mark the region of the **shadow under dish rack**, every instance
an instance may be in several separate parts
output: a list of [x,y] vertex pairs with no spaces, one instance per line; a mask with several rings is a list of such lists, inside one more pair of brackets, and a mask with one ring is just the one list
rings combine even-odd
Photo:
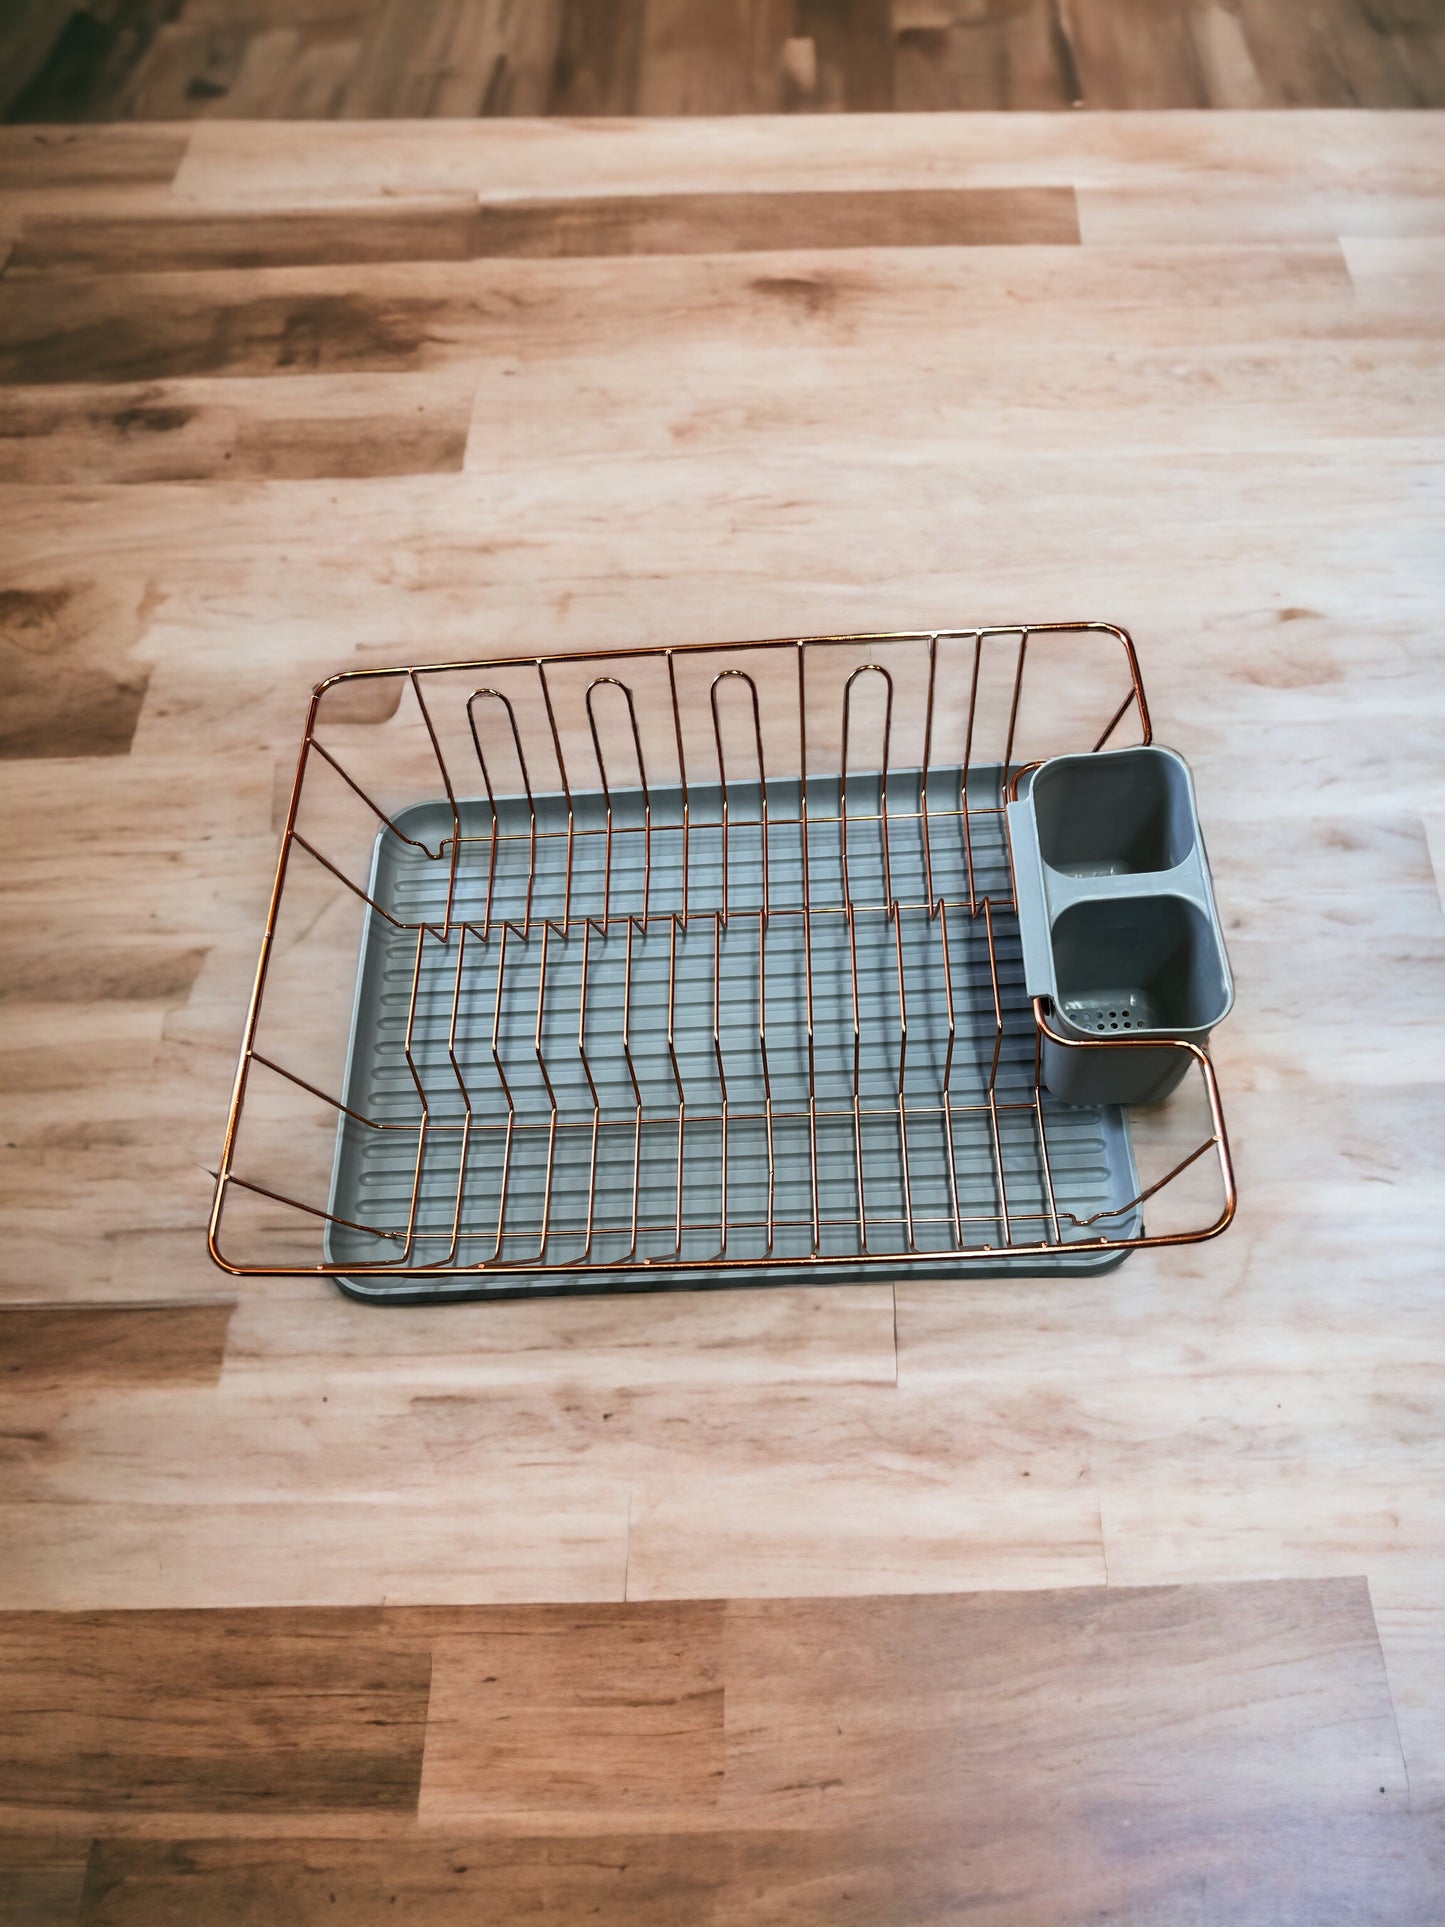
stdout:
[[[1091,1273],[1142,1247],[1212,1237],[1231,1220],[1235,1192],[1213,1068],[1198,1042],[1091,1037],[1027,985],[1009,801],[1047,759],[1151,739],[1134,645],[1113,625],[1084,623],[640,649],[342,673],[317,688],[305,728],[218,1175],[208,1243],[215,1261],[234,1273],[332,1275],[349,1294],[382,1302],[891,1277]],[[1144,1049],[1177,1054],[1199,1101],[1130,1114],[1117,1103],[1060,1102],[1044,1065]],[[1146,1232],[1143,1212],[1177,1196],[1184,1215]],[[1145,1167],[1139,1122],[1159,1125]]]

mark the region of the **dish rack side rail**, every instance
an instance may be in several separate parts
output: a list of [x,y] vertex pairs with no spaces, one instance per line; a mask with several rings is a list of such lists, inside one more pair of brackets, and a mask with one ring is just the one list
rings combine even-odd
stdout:
[[[1040,1062],[1045,1037],[1069,1049],[1128,1048],[1060,1037],[1044,1000],[1031,1003],[1032,1052],[1021,1059],[1012,950],[1016,906],[1005,802],[1036,762],[1025,728],[1032,667],[1062,644],[1109,652],[1115,683],[1087,741],[1063,740],[1043,753],[1113,746],[1128,718],[1144,743],[1152,729],[1132,639],[1113,624],[1093,622],[641,648],[342,672],[312,692],[229,1111],[209,1230],[211,1257],[236,1275],[543,1273],[796,1266],[1039,1257],[1198,1241],[1223,1231],[1235,1212],[1235,1187],[1215,1073],[1205,1050],[1180,1042],[1203,1078],[1207,1134],[1131,1200],[1081,1216],[1063,1206]],[[383,1101],[303,1075],[261,1033],[288,880],[298,862],[328,874],[408,962],[397,1015],[399,1085]],[[384,1137],[407,1202],[385,1222],[342,1215],[331,1196],[297,1196],[246,1167],[240,1137],[256,1080],[276,1078],[352,1131]],[[322,713],[336,692],[406,698],[435,783],[400,802],[379,800],[353,752],[323,740]],[[222,1242],[227,1205],[236,1191],[353,1248],[302,1263],[236,1255]],[[1223,1205],[1193,1228],[1122,1236],[1116,1224],[1211,1156]],[[377,851],[370,872],[302,827],[309,784],[338,781],[373,824]],[[814,967],[822,930],[844,963],[841,1025],[852,1030],[851,1083],[818,1072]],[[724,953],[744,930],[756,953],[755,1032],[741,1081],[723,1042]],[[699,1224],[684,1207],[684,1140],[713,1133],[721,1162],[721,1217]],[[908,1132],[921,1118],[941,1126],[941,1178],[930,1210],[913,1209]],[[770,1024],[769,956],[781,945],[800,959],[798,1025],[780,1046]],[[766,1162],[748,1216],[728,1216],[728,1145],[746,1125]],[[631,1217],[599,1207],[599,1150],[632,1132]],[[865,1198],[873,1142],[897,1132],[898,1206],[880,1222]],[[713,1050],[703,1091],[679,1054],[677,1013],[705,1003],[700,1031]],[[1008,1144],[1027,1128],[1040,1182],[1033,1202],[1010,1202]],[[605,1068],[588,1036],[592,958],[610,956]],[[660,1199],[642,1149],[676,1118],[673,1194]],[[428,1173],[442,1157],[457,1174],[450,1223],[420,1210]],[[851,1134],[850,1200],[830,1202],[825,1148]],[[651,1043],[637,1050],[631,1010],[645,955],[666,955],[648,977]],[[935,1034],[910,1056],[910,1010],[921,976]],[[379,886],[383,852],[426,884],[410,898]],[[984,1158],[986,1205],[958,1176],[961,1139]],[[468,1174],[480,1157],[499,1180],[482,1219]],[[575,1020],[569,1088],[554,1054],[559,1022]],[[568,955],[577,1009],[547,1008]],[[804,1179],[788,1189],[778,1146],[786,1131]],[[494,985],[479,1035],[474,1015],[479,973]],[[712,974],[680,971],[678,958],[712,952]],[[509,1180],[532,1191],[531,1215],[509,1195]]]

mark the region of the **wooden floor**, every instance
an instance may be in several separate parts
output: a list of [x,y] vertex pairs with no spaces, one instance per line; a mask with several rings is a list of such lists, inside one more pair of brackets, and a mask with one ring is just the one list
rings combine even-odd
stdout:
[[1120,0],[10,0],[0,30],[0,117],[32,122],[206,117],[304,119],[457,116],[768,114],[772,112],[1445,106],[1445,9],[1432,0]]
[[1440,1892],[1411,1803],[1364,1581],[1312,1581],[855,1600],[774,1600],[542,1607],[0,1617],[0,1802],[30,1825],[0,1842],[12,1889],[0,1921],[140,1927],[349,1919],[362,1923],[685,1923],[1098,1922],[1427,1922]]
[[[0,878],[0,1457],[0,1922],[161,1921],[352,1917],[680,1920],[1439,1923],[1445,1790],[1445,1537],[1439,1164],[1445,1132],[1440,655],[1445,116],[1271,113],[257,127],[237,122],[0,132],[0,791],[11,844]],[[1158,733],[1194,766],[1240,998],[1215,1041],[1242,1188],[1239,1222],[1212,1245],[1140,1254],[1106,1277],[705,1294],[374,1312],[317,1283],[228,1279],[207,1265],[202,1228],[307,691],[335,668],[505,651],[1075,616],[1121,620],[1137,635]]]

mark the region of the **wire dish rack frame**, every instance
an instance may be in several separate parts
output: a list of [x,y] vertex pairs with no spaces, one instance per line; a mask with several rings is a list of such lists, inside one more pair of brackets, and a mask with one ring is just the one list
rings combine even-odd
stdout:
[[[1177,1043],[1196,1075],[1202,1134],[1165,1136],[1160,1172],[1140,1174],[1125,1112],[1055,1103],[1041,1080],[1044,1039],[1072,1051],[1130,1047],[1063,1037],[1023,984],[1006,802],[1023,774],[1050,755],[1151,740],[1149,713],[1132,639],[1114,624],[1086,622],[639,648],[342,672],[314,690],[296,765],[207,1233],[211,1257],[233,1274],[331,1275],[352,1295],[386,1301],[751,1283],[1106,1269],[1135,1249],[1212,1238],[1233,1218],[1235,1186],[1215,1072],[1205,1049]],[[1146,1231],[1143,1208],[1212,1169],[1211,1202],[1180,1225]],[[283,975],[303,985],[279,1016]]]

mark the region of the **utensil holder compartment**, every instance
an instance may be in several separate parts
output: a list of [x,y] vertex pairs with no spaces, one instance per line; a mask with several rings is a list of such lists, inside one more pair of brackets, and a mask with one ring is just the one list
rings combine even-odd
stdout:
[[1120,752],[1058,758],[1039,767],[1007,808],[1028,993],[1053,1003],[1052,1028],[1079,1043],[1118,1042],[1116,1049],[1075,1049],[1043,1037],[1042,1080],[1052,1095],[1067,1104],[1153,1104],[1168,1096],[1185,1074],[1191,1057],[1178,1043],[1203,1044],[1231,1007],[1233,991],[1187,764],[1171,750],[1149,746]]

